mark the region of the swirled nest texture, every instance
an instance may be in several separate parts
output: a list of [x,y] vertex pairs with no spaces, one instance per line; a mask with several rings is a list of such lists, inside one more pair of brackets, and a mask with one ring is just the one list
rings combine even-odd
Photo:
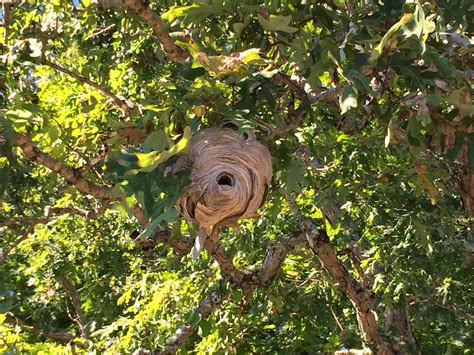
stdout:
[[258,217],[257,209],[262,206],[265,200],[272,175],[271,155],[267,147],[258,141],[253,133],[249,132],[242,134],[230,128],[209,128],[203,130],[190,140],[189,153],[193,163],[191,175],[191,183],[185,190],[177,202],[177,208],[180,214],[187,220],[198,223],[201,227],[208,228],[215,226],[236,226],[239,219]]

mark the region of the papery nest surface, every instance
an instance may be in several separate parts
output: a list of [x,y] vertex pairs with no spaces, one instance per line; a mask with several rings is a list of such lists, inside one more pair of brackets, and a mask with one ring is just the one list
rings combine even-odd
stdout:
[[181,216],[189,221],[196,222],[203,228],[208,229],[213,226],[236,226],[239,219],[258,217],[257,210],[265,201],[272,174],[271,156],[267,147],[258,141],[252,132],[239,133],[238,131],[228,128],[208,128],[203,130],[191,139],[189,147],[189,154],[192,161],[191,184],[185,189],[176,206]]

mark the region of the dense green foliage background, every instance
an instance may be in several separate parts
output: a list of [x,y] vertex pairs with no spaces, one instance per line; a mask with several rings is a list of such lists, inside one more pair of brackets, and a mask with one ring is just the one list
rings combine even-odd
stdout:
[[[259,219],[242,221],[239,229],[222,230],[220,242],[240,270],[259,270],[269,245],[301,231],[303,219],[325,232],[342,265],[371,295],[381,338],[399,353],[471,353],[474,345],[472,214],[474,210],[474,136],[472,116],[473,41],[472,2],[467,0],[433,1],[237,1],[211,0],[203,2],[169,1],[102,1],[30,0],[21,2],[3,2],[0,87],[0,351],[9,353],[86,351],[131,352],[141,349],[163,351],[180,325],[188,321],[194,331],[178,351],[241,353],[323,353],[345,348],[362,348],[364,338],[358,325],[356,307],[321,259],[303,242],[291,249],[272,284],[250,289],[232,283],[209,253],[203,252],[197,261],[171,247],[180,237],[194,238],[198,228],[179,219],[173,205],[188,181],[189,173],[169,174],[169,168],[184,151],[190,136],[203,128],[233,121],[242,131],[251,129],[268,145],[273,158],[274,180]],[[220,292],[224,301],[206,318],[192,311],[210,292]],[[389,312],[400,311],[408,316],[411,339],[389,322]],[[162,17],[160,33],[133,6],[136,2]],[[167,32],[180,55],[167,51]],[[168,240],[153,239],[158,230],[170,233]],[[84,188],[83,179],[98,187],[100,192]],[[64,167],[74,169],[65,179]],[[57,160],[53,166],[44,156]]]

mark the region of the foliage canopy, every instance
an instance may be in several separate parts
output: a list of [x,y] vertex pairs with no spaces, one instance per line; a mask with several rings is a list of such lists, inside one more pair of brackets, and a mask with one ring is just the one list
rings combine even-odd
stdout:
[[[204,2],[120,0],[2,1],[0,84],[0,352],[134,351],[256,353],[276,352],[319,353],[368,346],[376,353],[470,353],[474,347],[473,277],[474,141],[472,93],[473,41],[472,2],[465,0],[395,1],[359,0],[302,1],[210,0]],[[172,173],[191,137],[205,127],[219,126],[230,121],[242,132],[251,130],[269,147],[273,162],[273,181],[259,219],[242,220],[239,227],[220,230],[220,240],[211,239],[196,262],[188,255],[199,228],[180,219],[174,206],[189,180],[189,170]]]

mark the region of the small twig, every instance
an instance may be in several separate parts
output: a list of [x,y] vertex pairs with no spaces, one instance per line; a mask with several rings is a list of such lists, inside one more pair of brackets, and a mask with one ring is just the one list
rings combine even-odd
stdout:
[[80,82],[87,84],[95,89],[105,96],[109,98],[114,105],[116,107],[121,110],[124,118],[128,118],[131,114],[133,110],[133,106],[124,98],[117,94],[112,93],[109,89],[101,86],[85,76],[74,72],[63,67],[44,58],[43,57],[41,63],[50,67],[58,71],[68,75],[74,78]]
[[90,35],[87,39],[88,40],[89,40],[97,36],[98,36],[103,33],[108,31],[114,27],[115,27],[115,24],[112,24]]
[[279,190],[280,194],[284,197],[293,213],[298,221],[301,225],[304,221],[304,219],[299,208],[298,207],[295,198],[285,190],[283,188],[279,188]]
[[108,146],[104,143],[103,149],[96,155],[79,168],[78,169],[79,174],[83,174],[95,167],[98,163],[105,159],[108,153]]
[[29,225],[25,233],[16,240],[15,240],[13,244],[5,248],[1,254],[0,255],[0,265],[4,264],[8,256],[12,251],[15,248],[21,243],[27,239],[34,228],[34,225]]
[[70,76],[82,83],[84,83],[92,87],[98,91],[103,95],[109,98],[113,105],[121,111],[124,119],[128,118],[131,114],[133,110],[133,105],[129,101],[117,94],[112,93],[110,90],[96,83],[89,78],[81,74],[74,72],[63,67],[62,66],[47,59],[47,54],[48,40],[44,32],[38,31],[37,35],[42,44],[41,53],[41,63],[50,67],[62,73]]
[[337,316],[337,315],[334,310],[332,304],[331,294],[325,291],[324,290],[326,301],[327,301],[327,305],[333,317],[340,332],[340,335],[343,335],[345,331]]

